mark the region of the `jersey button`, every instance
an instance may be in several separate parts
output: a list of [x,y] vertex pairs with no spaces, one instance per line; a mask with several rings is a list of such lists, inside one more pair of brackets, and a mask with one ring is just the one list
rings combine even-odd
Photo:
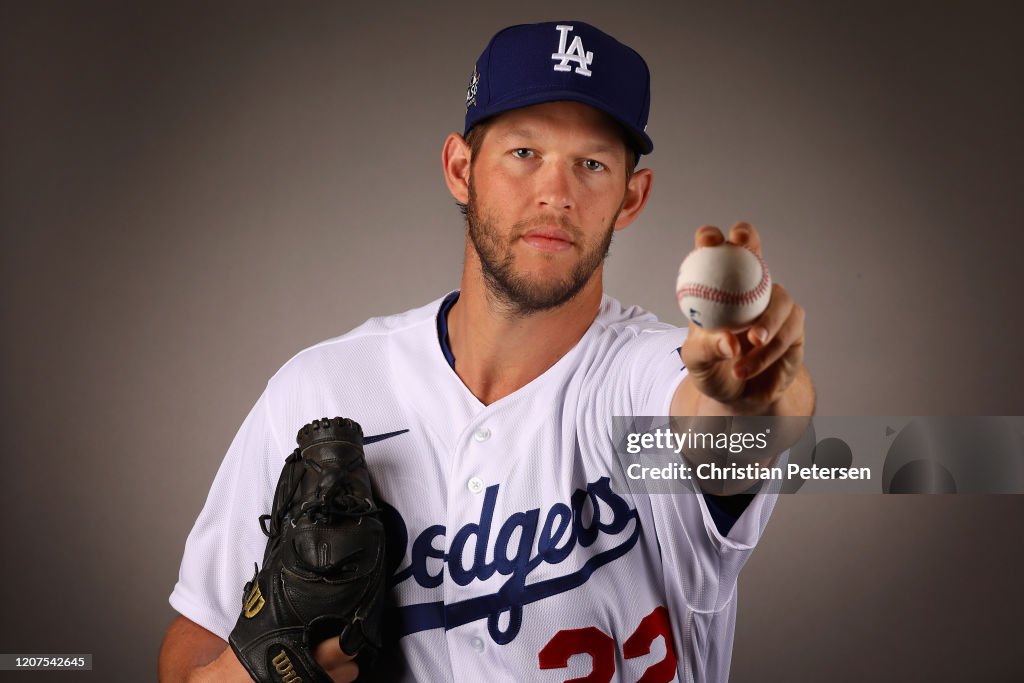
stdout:
[[474,637],[471,641],[471,646],[475,652],[480,653],[484,652],[484,643],[482,639],[478,637]]
[[474,440],[481,443],[487,441],[491,436],[491,430],[486,427],[480,427],[473,435]]
[[484,489],[484,484],[482,480],[478,477],[474,477],[468,480],[467,485],[468,490],[475,494],[481,493]]

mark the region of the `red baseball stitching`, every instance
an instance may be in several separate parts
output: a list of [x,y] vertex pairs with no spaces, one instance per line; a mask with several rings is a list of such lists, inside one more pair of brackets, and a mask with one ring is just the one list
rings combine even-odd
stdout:
[[717,303],[729,305],[745,305],[753,302],[765,293],[769,285],[769,275],[767,267],[762,258],[756,253],[744,246],[739,245],[757,258],[762,270],[762,277],[758,284],[752,289],[745,292],[735,293],[704,285],[692,283],[684,283],[677,292],[677,303],[686,296],[693,296]]

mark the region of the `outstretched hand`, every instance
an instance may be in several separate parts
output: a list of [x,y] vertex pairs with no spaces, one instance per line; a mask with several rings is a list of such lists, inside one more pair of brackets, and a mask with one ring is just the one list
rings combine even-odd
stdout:
[[[724,411],[732,414],[765,415],[777,414],[777,404],[803,370],[804,340],[804,311],[781,285],[774,282],[769,306],[745,331],[738,333],[723,330],[709,331],[690,323],[688,336],[681,350],[681,357],[688,370],[688,379],[699,393],[720,404]],[[751,224],[741,222],[733,226],[729,233],[728,242],[746,247],[762,256],[760,236]],[[727,240],[715,226],[703,226],[696,231],[695,247],[717,246]]]

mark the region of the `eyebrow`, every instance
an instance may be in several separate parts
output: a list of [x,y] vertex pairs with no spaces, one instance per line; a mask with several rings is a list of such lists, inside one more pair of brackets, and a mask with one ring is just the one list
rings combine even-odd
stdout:
[[509,130],[500,136],[502,140],[514,137],[519,137],[528,139],[532,139],[535,137],[530,129],[522,128],[514,128]]

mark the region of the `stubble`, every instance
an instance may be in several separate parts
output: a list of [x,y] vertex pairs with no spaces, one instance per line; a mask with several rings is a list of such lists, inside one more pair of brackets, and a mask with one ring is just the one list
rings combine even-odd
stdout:
[[[480,262],[485,285],[492,301],[509,315],[525,316],[557,308],[572,300],[584,288],[607,257],[614,233],[614,223],[618,216],[618,209],[597,242],[590,246],[585,245],[583,254],[571,271],[564,277],[544,280],[516,272],[513,245],[532,226],[530,220],[513,224],[509,237],[503,237],[496,226],[496,219],[480,212],[474,186],[471,180],[466,211],[469,237]],[[560,227],[572,235],[575,248],[584,243],[582,230],[563,216],[559,219]]]

